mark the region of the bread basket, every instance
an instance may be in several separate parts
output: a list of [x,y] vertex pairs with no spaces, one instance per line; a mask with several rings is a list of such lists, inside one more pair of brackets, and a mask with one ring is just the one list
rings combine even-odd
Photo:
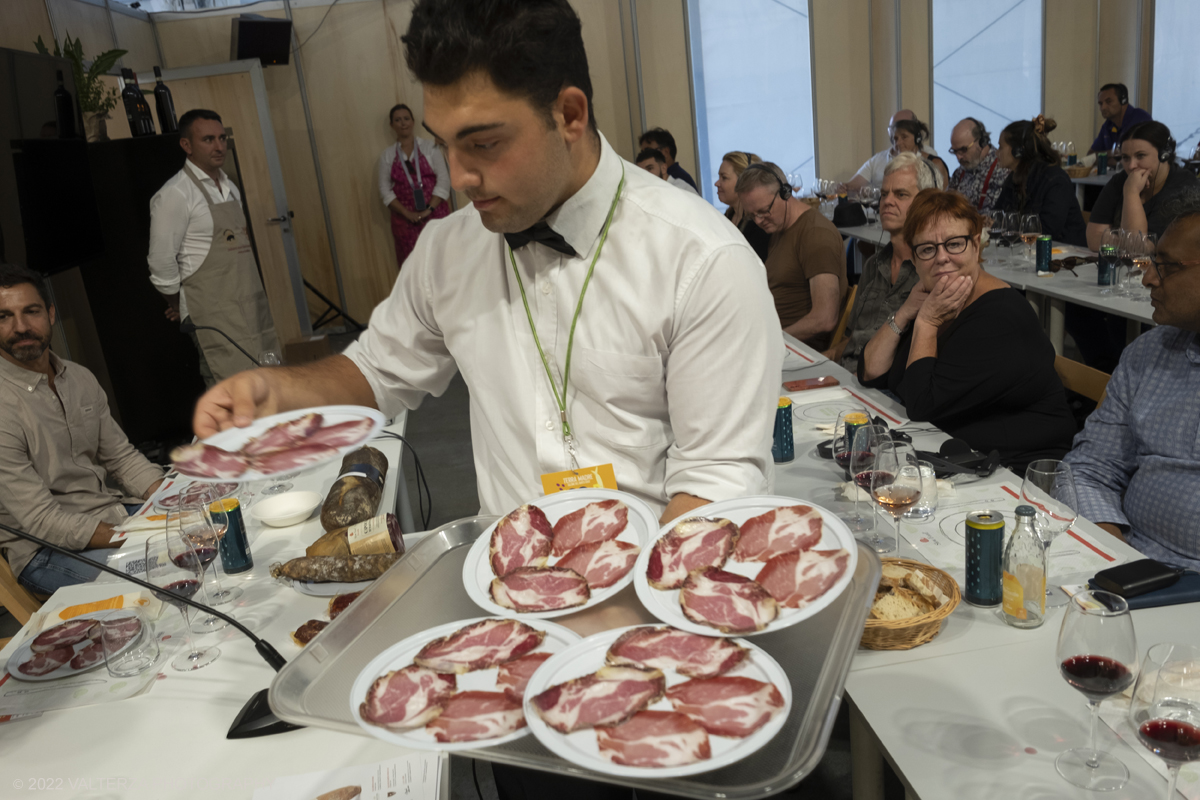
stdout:
[[883,564],[891,564],[922,573],[937,585],[949,599],[933,612],[900,620],[884,620],[870,619],[866,621],[861,643],[864,648],[875,650],[905,650],[914,648],[930,641],[939,633],[943,620],[950,615],[961,601],[961,595],[957,582],[948,573],[935,567],[909,559],[895,558],[883,558]]
[[1064,168],[1070,178],[1082,178],[1090,175],[1092,168],[1085,165],[1077,164],[1072,166],[1068,166]]

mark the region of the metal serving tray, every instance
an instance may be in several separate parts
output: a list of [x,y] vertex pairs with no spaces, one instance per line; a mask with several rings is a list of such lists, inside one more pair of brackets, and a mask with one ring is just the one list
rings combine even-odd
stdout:
[[[778,735],[754,755],[727,767],[691,777],[659,780],[618,778],[585,770],[550,753],[532,735],[508,744],[460,753],[484,760],[694,798],[763,798],[798,783],[817,765],[827,745],[846,676],[881,575],[881,563],[874,552],[860,544],[856,572],[844,593],[820,614],[792,627],[753,637],[789,674],[794,700],[790,717]],[[462,585],[462,567],[470,545],[497,518],[477,517],[456,521],[434,531],[414,547],[275,676],[269,691],[269,703],[279,718],[301,725],[327,728],[366,736],[351,716],[349,694],[354,681],[369,661],[392,644],[436,625],[479,616],[483,613],[468,597]],[[598,607],[554,620],[584,636],[621,626],[658,622],[640,605],[632,585]]]

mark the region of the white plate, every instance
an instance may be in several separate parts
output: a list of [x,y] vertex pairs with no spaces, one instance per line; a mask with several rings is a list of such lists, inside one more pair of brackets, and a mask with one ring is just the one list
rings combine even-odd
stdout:
[[[421,750],[442,750],[448,752],[479,749],[516,740],[528,734],[529,726],[523,727],[506,736],[492,739],[453,743],[439,743],[432,734],[421,728],[405,731],[394,731],[368,723],[362,719],[359,708],[373,682],[383,674],[409,666],[418,652],[430,641],[453,633],[461,628],[491,617],[481,617],[458,621],[438,626],[414,635],[390,647],[376,657],[360,672],[352,687],[349,700],[352,715],[360,727],[373,737],[390,743]],[[531,652],[560,653],[581,639],[577,634],[557,624],[539,621],[525,623],[547,634],[541,644]],[[496,691],[497,667],[456,676],[456,691]]]
[[[599,604],[628,586],[637,567],[611,586],[591,593],[589,601],[581,606],[542,612],[518,612],[495,603],[490,596],[491,582],[496,576],[491,567],[489,551],[491,537],[500,519],[486,529],[474,542],[464,562],[463,573],[464,586],[470,599],[483,609],[498,616],[532,619],[546,619],[575,613]],[[655,533],[659,526],[658,519],[646,503],[633,495],[615,490],[603,489],[574,489],[539,498],[531,502],[544,512],[552,526],[566,515],[591,503],[609,499],[617,499],[625,503],[629,509],[627,526],[615,539],[638,545],[644,555],[655,538]],[[553,567],[562,557],[551,556],[546,564]]]
[[288,470],[267,474],[251,469],[236,478],[214,478],[186,475],[188,479],[198,482],[217,483],[235,481],[243,483],[260,480],[280,480],[340,458],[377,435],[387,421],[378,410],[360,406],[348,405],[331,405],[290,411],[257,419],[246,428],[231,428],[204,439],[202,443],[212,445],[231,452],[238,452],[250,439],[261,435],[274,425],[296,419],[310,413],[319,413],[323,416],[322,427],[367,418],[371,419],[373,423],[371,430],[357,442],[340,448],[325,459]]
[[[790,715],[792,704],[791,686],[786,674],[777,662],[762,649],[743,639],[735,640],[750,651],[748,658],[725,675],[744,677],[774,684],[784,698],[785,706],[761,728],[743,739],[709,734],[711,758],[694,764],[660,768],[616,765],[601,756],[594,729],[584,729],[565,735],[547,726],[531,705],[532,698],[551,686],[592,673],[605,665],[605,654],[613,642],[625,632],[641,625],[594,634],[546,661],[534,674],[528,683],[525,695],[526,718],[529,728],[545,747],[573,764],[614,776],[670,778],[706,772],[726,766],[749,756],[767,744],[781,729]],[[689,680],[669,669],[664,671],[668,688]],[[665,698],[647,707],[652,710],[674,710]]]
[[[47,674],[39,676],[26,675],[18,671],[17,666],[27,661],[32,654],[31,645],[36,636],[29,636],[14,652],[7,662],[6,669],[12,677],[20,681],[33,682],[47,681],[70,677],[84,673],[105,665],[105,660],[103,659],[83,669],[73,669],[68,662]],[[63,622],[49,626],[39,633],[70,621],[81,619],[98,619],[117,609],[106,609],[104,610],[84,613]],[[93,642],[89,638],[73,646],[76,655]],[[137,637],[133,637],[121,650],[127,649],[137,641]]]
[[371,585],[374,581],[366,581],[349,583],[333,582],[321,583],[302,581],[292,581],[293,588],[301,594],[317,597],[330,597],[364,590]]
[[[154,500],[153,505],[154,509],[166,512],[172,512],[178,510],[181,495],[186,492],[190,485],[189,483],[183,483],[177,488],[172,486],[173,491],[169,494]],[[238,481],[220,481],[212,485],[220,487],[228,487],[223,489],[214,500],[222,500],[236,495],[239,489]]]
[[[770,632],[794,625],[820,612],[842,593],[855,573],[857,558],[857,543],[849,528],[833,513],[813,503],[801,499],[772,496],[754,496],[714,503],[695,509],[688,515],[729,519],[740,526],[747,520],[775,508],[797,505],[809,505],[821,514],[823,521],[823,538],[813,549],[846,549],[851,555],[843,576],[821,597],[800,609],[780,608],[778,616],[763,631],[754,633],[725,634],[715,628],[694,623],[684,615],[679,602],[680,590],[659,590],[650,586],[646,577],[647,564],[654,544],[644,548],[634,569],[634,583],[639,598],[648,611],[663,622],[689,632],[718,637],[749,636]],[[765,564],[761,562],[738,562],[730,558],[722,568],[729,572],[755,579]],[[680,521],[676,520],[660,529],[659,536],[665,535]]]

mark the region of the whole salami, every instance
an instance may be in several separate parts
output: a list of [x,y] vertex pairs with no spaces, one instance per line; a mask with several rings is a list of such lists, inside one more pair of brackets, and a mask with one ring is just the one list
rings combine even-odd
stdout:
[[321,509],[321,522],[324,529],[330,531],[347,527],[372,518],[377,514],[388,467],[387,456],[373,448],[365,446],[345,455],[339,475],[329,492]]

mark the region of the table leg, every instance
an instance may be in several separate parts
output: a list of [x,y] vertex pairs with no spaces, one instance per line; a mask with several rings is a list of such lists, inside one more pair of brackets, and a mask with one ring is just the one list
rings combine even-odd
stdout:
[[1062,355],[1064,342],[1065,301],[1058,298],[1049,298],[1049,304],[1050,310],[1049,314],[1048,331],[1049,337],[1057,355]]
[[851,754],[852,795],[855,800],[883,800],[883,756],[865,719],[852,701],[849,707]]
[[1026,298],[1038,319],[1044,323],[1045,319],[1042,306],[1043,297],[1037,293],[1027,290],[1026,293]]
[[1078,205],[1080,209],[1083,209],[1085,204],[1085,198],[1084,185],[1077,183],[1075,185]]

